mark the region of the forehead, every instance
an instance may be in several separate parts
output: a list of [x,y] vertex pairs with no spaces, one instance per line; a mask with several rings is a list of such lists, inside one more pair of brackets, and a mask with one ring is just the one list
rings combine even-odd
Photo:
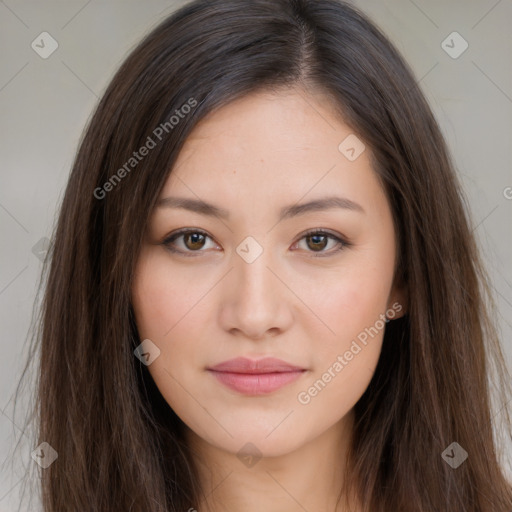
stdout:
[[352,162],[340,150],[340,144],[349,137],[354,137],[353,130],[336,114],[332,104],[325,96],[312,95],[302,90],[287,90],[278,93],[265,91],[253,93],[233,101],[211,113],[198,123],[187,139],[163,189],[162,195],[179,192],[186,196],[213,199],[217,197],[223,203],[237,204],[241,198],[252,203],[267,204],[271,201],[283,202],[298,201],[302,196],[338,192],[359,202],[376,200],[381,188],[371,167],[368,147]]
[[325,147],[333,142],[332,138],[335,134],[350,133],[350,128],[344,124],[339,117],[335,117],[333,105],[323,96],[312,95],[300,89],[287,89],[280,92],[261,91],[252,93],[231,102],[212,112],[198,123],[188,138],[183,149],[184,157],[188,151],[194,151],[199,145],[206,149],[209,144],[220,144],[227,154],[230,149],[232,155],[236,156],[237,150],[247,152],[252,148],[259,151],[266,149],[266,153],[303,148]]

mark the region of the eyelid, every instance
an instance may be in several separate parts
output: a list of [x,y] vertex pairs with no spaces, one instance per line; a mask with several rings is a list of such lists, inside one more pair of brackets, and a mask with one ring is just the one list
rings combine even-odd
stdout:
[[326,236],[336,241],[338,246],[337,248],[332,249],[328,251],[308,251],[311,257],[327,257],[332,256],[349,247],[353,245],[344,235],[338,234],[329,230],[322,228],[312,228],[301,234],[293,245],[295,245],[307,236],[316,235]]
[[[312,257],[326,257],[336,254],[342,250],[353,245],[344,235],[338,234],[323,228],[312,228],[300,234],[297,239],[292,245],[293,246],[308,236],[317,235],[326,236],[336,241],[338,245],[338,249],[332,249],[329,251],[308,251]],[[194,251],[177,249],[170,247],[171,242],[183,235],[191,233],[198,233],[210,239],[217,244],[214,238],[205,231],[199,228],[183,228],[173,232],[164,238],[162,244],[171,252],[186,256],[195,256],[207,251],[201,250]]]
[[190,233],[197,233],[201,234],[215,242],[214,238],[205,231],[199,228],[183,228],[177,230],[166,236],[162,242],[162,244],[171,252],[186,256],[186,257],[199,255],[201,252],[207,252],[203,250],[191,251],[186,251],[179,249],[172,248],[170,244],[176,239],[183,235]]

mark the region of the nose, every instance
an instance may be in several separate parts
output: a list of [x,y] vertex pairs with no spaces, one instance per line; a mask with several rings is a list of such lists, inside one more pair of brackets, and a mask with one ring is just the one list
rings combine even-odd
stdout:
[[247,263],[235,253],[232,271],[226,276],[225,291],[222,297],[220,320],[222,327],[228,332],[241,338],[245,337],[254,340],[261,340],[275,336],[287,330],[293,321],[292,305],[293,301],[293,294],[286,285],[286,281],[274,267],[268,256],[269,251],[264,251],[253,263]]

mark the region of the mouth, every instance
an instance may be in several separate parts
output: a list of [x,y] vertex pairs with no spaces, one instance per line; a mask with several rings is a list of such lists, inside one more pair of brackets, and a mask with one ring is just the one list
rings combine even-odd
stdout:
[[227,387],[239,393],[247,395],[261,395],[271,393],[300,378],[306,369],[293,365],[279,359],[267,357],[259,360],[252,360],[245,358],[238,358],[223,362],[207,369],[218,381]]

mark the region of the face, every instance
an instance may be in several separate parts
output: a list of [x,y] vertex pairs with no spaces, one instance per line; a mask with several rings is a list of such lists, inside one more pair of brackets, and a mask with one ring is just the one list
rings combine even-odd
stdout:
[[159,354],[147,367],[164,398],[193,434],[209,445],[234,453],[250,442],[265,456],[276,456],[294,451],[342,424],[371,381],[379,356],[387,317],[396,318],[404,313],[402,292],[393,286],[396,242],[390,206],[370,163],[369,152],[331,109],[327,100],[294,89],[281,93],[255,93],[233,102],[202,120],[188,138],[164,186],[158,204],[150,220],[134,278],[132,300],[141,341],[149,339],[149,353]]

